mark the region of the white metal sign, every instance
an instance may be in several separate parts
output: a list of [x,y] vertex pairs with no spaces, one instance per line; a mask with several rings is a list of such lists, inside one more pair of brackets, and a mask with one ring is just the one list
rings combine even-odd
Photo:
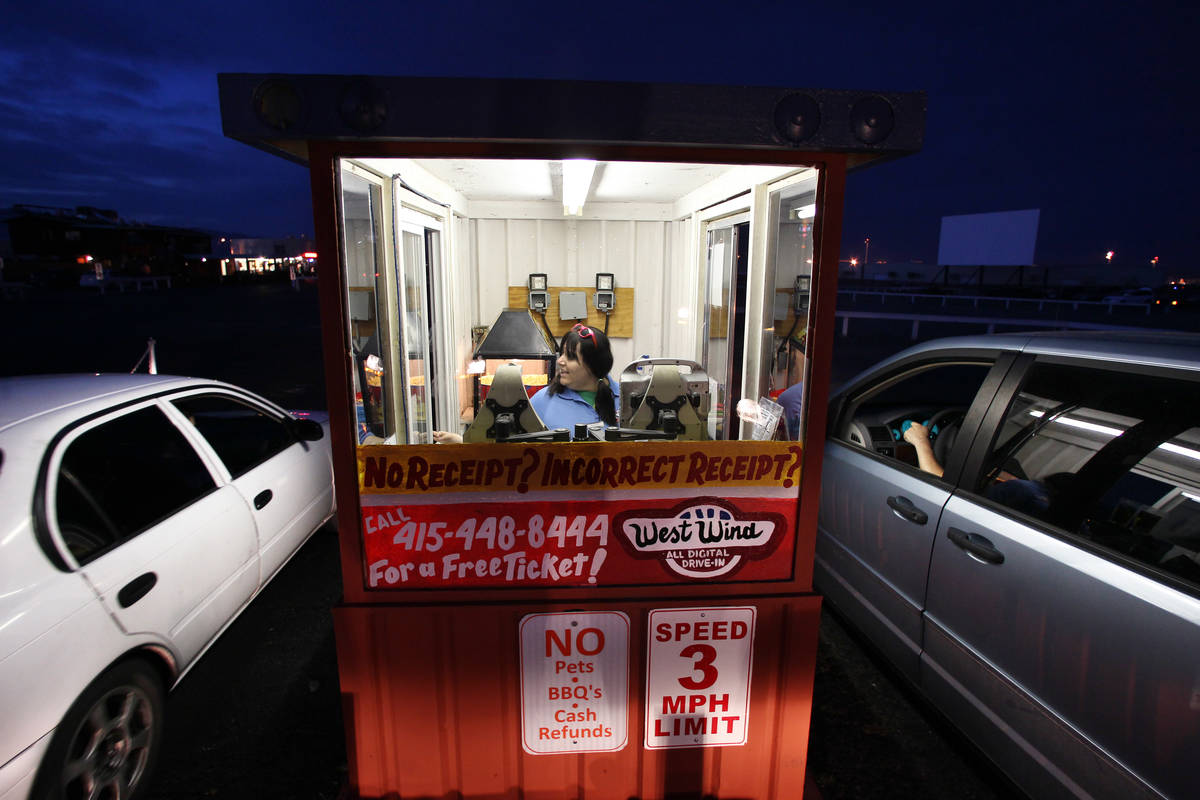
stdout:
[[752,607],[718,607],[712,608],[659,609],[648,612],[646,724],[645,747],[651,749],[742,745],[746,743],[756,609]]
[[626,747],[628,737],[629,617],[621,612],[567,612],[529,614],[522,619],[520,625],[523,748],[528,754],[541,754],[618,751]]

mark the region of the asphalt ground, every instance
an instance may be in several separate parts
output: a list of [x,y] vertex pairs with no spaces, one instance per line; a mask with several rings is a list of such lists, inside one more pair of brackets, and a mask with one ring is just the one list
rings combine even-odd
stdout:
[[[347,771],[331,613],[341,595],[336,534],[320,531],[225,633],[168,698],[166,746],[149,797],[153,800],[193,798],[333,800],[345,789]],[[182,287],[151,292],[99,295],[78,290],[34,292],[24,301],[0,301],[0,375],[82,371],[129,372],[154,337],[159,371],[227,380],[253,390],[291,409],[325,409],[316,290],[280,282],[232,286]],[[867,647],[827,610],[822,612],[807,772],[824,800],[899,798],[1005,800],[1014,796],[1002,776],[874,659]],[[903,335],[838,338],[834,355],[834,381],[841,381],[906,342]]]

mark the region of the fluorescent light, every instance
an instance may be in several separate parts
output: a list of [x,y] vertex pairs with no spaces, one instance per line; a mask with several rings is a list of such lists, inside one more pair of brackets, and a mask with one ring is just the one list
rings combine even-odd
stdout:
[[810,204],[799,207],[795,210],[796,218],[799,219],[811,219],[815,218],[815,214],[816,208],[815,204]]
[[582,214],[583,205],[586,200],[596,165],[596,161],[584,159],[572,159],[562,161],[562,178],[564,214],[578,216]]

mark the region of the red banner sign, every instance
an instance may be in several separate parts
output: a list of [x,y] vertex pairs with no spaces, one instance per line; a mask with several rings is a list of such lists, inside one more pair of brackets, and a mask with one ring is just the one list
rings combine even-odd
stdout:
[[605,446],[566,444],[513,447],[490,445],[359,448],[359,467],[366,587],[371,590],[617,586],[712,581],[789,581],[795,549],[796,488],[801,451],[795,444],[767,442],[703,442]]

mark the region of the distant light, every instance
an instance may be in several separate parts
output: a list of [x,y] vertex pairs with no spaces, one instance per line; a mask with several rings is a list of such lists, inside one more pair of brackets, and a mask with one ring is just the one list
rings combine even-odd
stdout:
[[1157,265],[1159,261],[1159,257],[1155,255],[1150,261],[1151,265]]
[[78,264],[83,264],[92,263],[94,260],[93,256],[89,255],[78,256],[76,260]]
[[201,261],[203,262],[201,263],[206,263],[208,258],[202,257]]
[[310,259],[315,259],[319,256],[316,252],[308,251],[302,254],[303,258]]
[[1105,258],[1108,262],[1112,261],[1115,255],[1115,251],[1110,250],[1106,252]]
[[855,258],[851,258],[849,263],[851,267],[856,267],[859,261]]

